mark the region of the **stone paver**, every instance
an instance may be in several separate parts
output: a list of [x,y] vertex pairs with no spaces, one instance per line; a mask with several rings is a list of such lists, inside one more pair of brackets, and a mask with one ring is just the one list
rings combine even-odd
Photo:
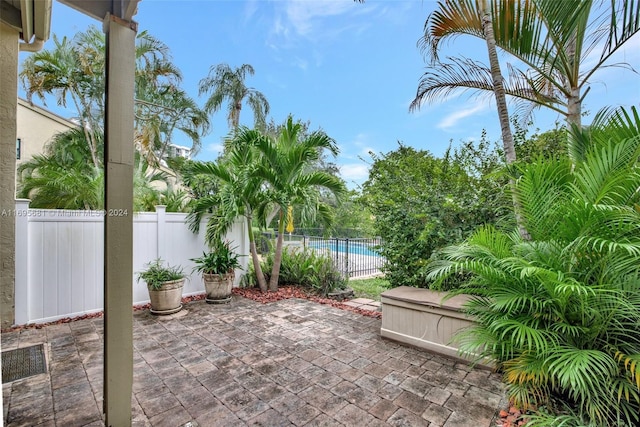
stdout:
[[[490,427],[502,401],[503,393],[499,375],[470,368],[454,360],[379,338],[380,320],[304,300],[292,299],[264,305],[236,296],[228,305],[209,305],[201,301],[186,304],[183,312],[160,319],[142,310],[134,313],[134,379],[132,401],[132,425],[141,427],[280,426],[371,426]],[[3,351],[46,342],[48,372],[3,385],[4,413],[6,426],[103,426],[102,404],[103,392],[102,319],[92,319],[1,334]],[[377,306],[357,298],[353,304]]]
[[370,311],[381,311],[381,302],[366,298],[356,298],[347,301],[343,301],[343,304],[352,307]]

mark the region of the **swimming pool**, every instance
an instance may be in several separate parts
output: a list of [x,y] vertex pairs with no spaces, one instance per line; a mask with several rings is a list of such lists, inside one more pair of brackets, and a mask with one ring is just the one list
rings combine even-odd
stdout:
[[314,241],[307,243],[307,247],[315,249],[326,249],[334,252],[347,253],[351,255],[361,255],[379,257],[381,256],[371,245],[354,241],[355,242],[342,240],[337,241],[326,240],[322,241]]

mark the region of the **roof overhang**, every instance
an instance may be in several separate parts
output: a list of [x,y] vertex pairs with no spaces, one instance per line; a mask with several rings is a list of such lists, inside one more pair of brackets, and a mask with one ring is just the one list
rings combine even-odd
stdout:
[[107,13],[130,22],[137,11],[137,5],[140,0],[59,0],[59,2],[75,9],[91,17],[100,21],[103,21]]
[[[50,35],[51,23],[52,0],[0,0],[0,20],[18,31],[23,42],[20,47],[21,50],[34,51],[40,50]],[[84,14],[102,22],[108,14],[129,22],[137,12],[137,7],[139,0],[58,0],[63,4],[73,8]]]
[[52,0],[0,0],[0,20],[20,32],[21,39],[26,43],[30,43],[36,40],[43,42],[49,38],[51,25],[51,20]]

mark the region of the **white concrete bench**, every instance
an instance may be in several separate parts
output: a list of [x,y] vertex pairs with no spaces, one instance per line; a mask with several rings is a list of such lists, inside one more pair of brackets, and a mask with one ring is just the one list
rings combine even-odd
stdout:
[[[401,286],[381,293],[382,316],[381,336],[447,356],[463,360],[459,354],[458,349],[452,339],[456,332],[471,325],[474,322],[463,313],[462,307],[469,297],[465,295],[459,295],[443,301],[446,292],[438,292],[433,290]],[[490,368],[492,364],[488,361],[479,365]]]

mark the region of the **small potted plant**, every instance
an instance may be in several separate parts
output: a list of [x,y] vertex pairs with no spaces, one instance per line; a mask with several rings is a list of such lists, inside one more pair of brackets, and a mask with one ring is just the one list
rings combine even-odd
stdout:
[[203,253],[202,257],[190,259],[196,264],[193,270],[202,273],[206,294],[206,302],[211,304],[218,303],[228,303],[231,299],[231,293],[235,276],[235,269],[241,266],[238,260],[240,255],[236,254],[227,241],[216,240],[212,245],[209,253]]
[[158,258],[144,266],[144,271],[138,272],[137,279],[138,281],[142,280],[146,282],[149,293],[151,304],[151,313],[157,315],[166,315],[176,313],[182,309],[182,292],[185,280],[185,276],[182,267],[166,265],[162,259]]

